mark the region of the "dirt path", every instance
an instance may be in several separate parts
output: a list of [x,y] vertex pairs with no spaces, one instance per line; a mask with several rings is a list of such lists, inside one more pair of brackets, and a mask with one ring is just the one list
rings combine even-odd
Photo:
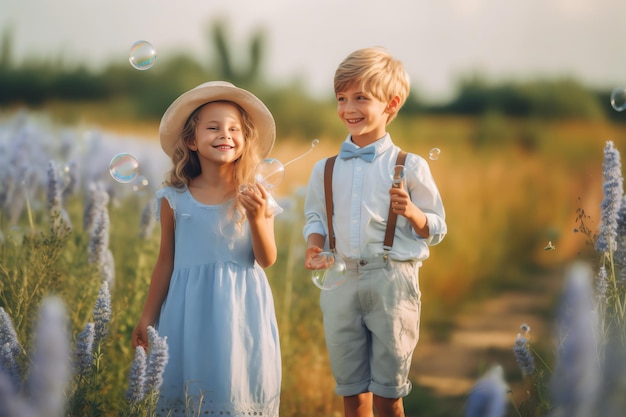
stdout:
[[[545,314],[553,308],[561,283],[560,278],[554,277],[545,280],[540,289],[531,293],[505,292],[470,306],[458,317],[448,340],[444,341],[430,340],[426,337],[421,339],[414,355],[412,377],[419,385],[431,388],[437,396],[466,396],[477,380],[491,365],[496,364],[503,366],[506,375],[511,375],[511,379],[519,379],[519,371],[512,350],[521,325],[525,323],[530,326],[532,341],[549,341],[552,323]],[[515,396],[517,385],[507,380]]]

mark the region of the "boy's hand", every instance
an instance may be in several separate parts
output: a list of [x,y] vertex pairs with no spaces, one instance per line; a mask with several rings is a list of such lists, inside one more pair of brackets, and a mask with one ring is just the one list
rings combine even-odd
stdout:
[[406,190],[402,187],[396,188],[394,187],[389,190],[390,195],[391,207],[393,213],[399,215],[406,216],[404,217],[410,218],[415,215],[418,209],[412,202],[409,195]]
[[310,270],[319,269],[318,262],[315,261],[315,259],[323,250],[322,248],[315,246],[311,246],[306,249],[304,267]]

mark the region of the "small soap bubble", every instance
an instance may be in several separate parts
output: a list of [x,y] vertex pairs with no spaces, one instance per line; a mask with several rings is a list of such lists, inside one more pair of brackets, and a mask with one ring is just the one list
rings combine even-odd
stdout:
[[156,51],[151,43],[143,40],[134,42],[131,47],[129,53],[129,62],[135,69],[140,70],[147,70],[151,68],[154,64],[156,59]]
[[432,148],[429,153],[429,159],[432,160],[436,160],[439,158],[441,151],[439,148],[435,147],[436,148]]
[[109,171],[113,179],[121,183],[129,183],[136,179],[139,174],[139,164],[136,158],[132,155],[128,153],[119,153],[112,158],[109,167]]
[[616,87],[612,92],[610,100],[611,102],[611,106],[617,111],[624,111],[626,108],[626,88],[622,87]]

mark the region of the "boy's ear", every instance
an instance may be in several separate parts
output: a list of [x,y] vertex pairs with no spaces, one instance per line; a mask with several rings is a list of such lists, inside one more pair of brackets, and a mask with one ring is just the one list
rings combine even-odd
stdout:
[[392,114],[398,111],[399,109],[400,97],[396,95],[389,102],[387,106],[387,112],[391,114]]

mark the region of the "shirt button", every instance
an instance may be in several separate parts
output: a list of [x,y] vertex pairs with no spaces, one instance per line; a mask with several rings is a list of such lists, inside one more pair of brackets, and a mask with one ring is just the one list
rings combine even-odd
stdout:
[[360,266],[364,266],[367,265],[368,262],[366,260],[362,259],[360,261],[359,259],[359,264]]

